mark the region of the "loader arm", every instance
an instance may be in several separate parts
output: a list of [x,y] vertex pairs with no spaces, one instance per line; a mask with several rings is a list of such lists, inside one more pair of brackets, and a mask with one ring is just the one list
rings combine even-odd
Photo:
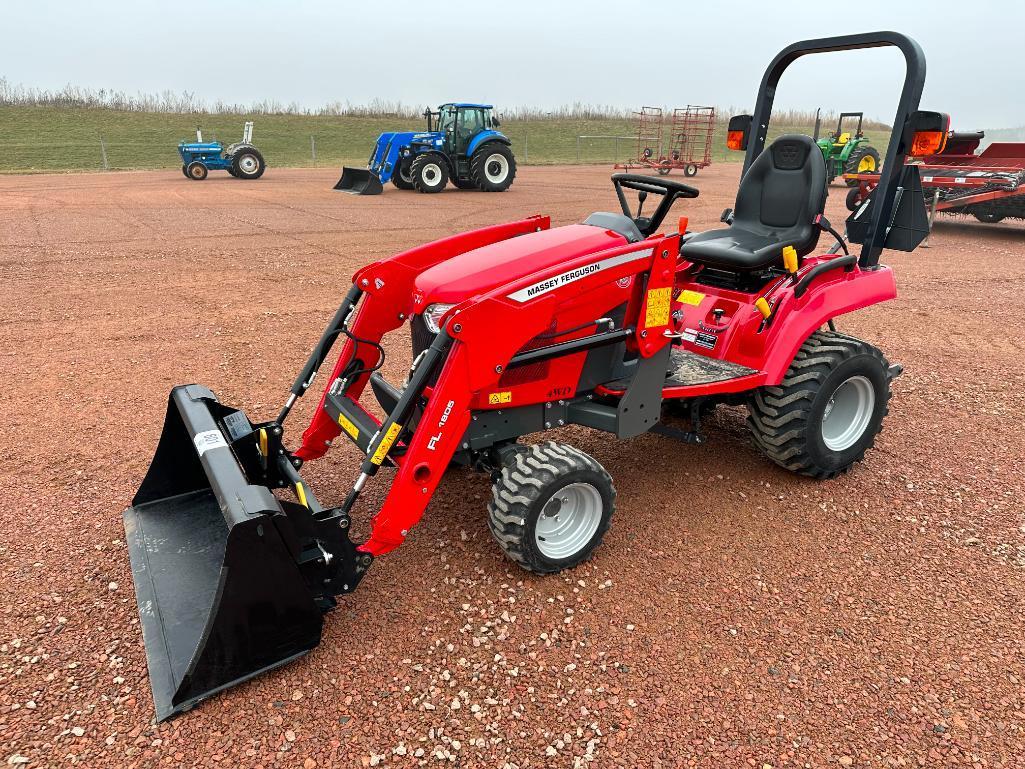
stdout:
[[[524,219],[455,235],[405,251],[361,269],[354,275],[353,284],[363,299],[350,324],[351,336],[346,339],[310,424],[303,434],[302,443],[295,455],[305,462],[324,455],[342,429],[325,411],[325,400],[332,383],[341,377],[355,360],[361,361],[363,372],[347,385],[346,392],[354,399],[359,399],[369,379],[370,370],[380,362],[380,350],[377,346],[385,334],[401,326],[413,311],[415,279],[423,270],[460,254],[517,236],[550,228],[549,217],[536,215]],[[331,343],[338,337],[351,309],[343,304],[291,389],[290,403],[303,395],[329,352]],[[287,411],[277,421],[282,421]]]
[[[618,279],[636,278],[623,330],[606,335],[609,344],[625,339],[644,357],[654,356],[670,343],[665,333],[670,323],[668,298],[671,292],[678,241],[676,237],[651,239],[580,257],[517,279],[458,305],[445,316],[438,357],[423,364],[437,366],[438,379],[428,396],[424,411],[409,439],[385,501],[373,521],[371,536],[357,549],[377,556],[397,548],[422,516],[445,471],[460,448],[472,415],[471,406],[481,393],[497,389],[502,372],[515,363],[518,352],[556,317],[559,306]],[[404,420],[390,417],[382,425],[377,441],[367,450],[372,459],[365,463],[355,493],[361,491],[365,476],[374,475],[373,457],[390,433],[392,425],[397,425],[392,441],[407,430]],[[556,353],[566,355],[580,354],[596,341],[590,335],[573,346],[573,339],[565,342]],[[425,380],[432,371],[416,371]],[[493,329],[502,327],[504,334],[496,335]],[[407,387],[415,388],[415,377]]]

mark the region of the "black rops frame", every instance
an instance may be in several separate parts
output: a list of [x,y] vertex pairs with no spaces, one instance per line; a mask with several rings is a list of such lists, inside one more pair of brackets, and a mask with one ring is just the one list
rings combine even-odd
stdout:
[[905,130],[909,117],[918,110],[926,75],[925,54],[915,41],[899,32],[881,31],[801,41],[783,49],[770,64],[762,77],[752,122],[755,132],[748,142],[743,170],[744,174],[764,148],[769,121],[778,83],[784,71],[797,59],[808,54],[892,46],[901,50],[906,60],[906,75],[894,121],[890,140],[880,174],[878,185],[874,194],[877,198],[871,209],[871,213],[859,260],[860,268],[870,268],[876,266],[884,246],[888,225],[892,217],[894,204],[905,166],[904,159]]

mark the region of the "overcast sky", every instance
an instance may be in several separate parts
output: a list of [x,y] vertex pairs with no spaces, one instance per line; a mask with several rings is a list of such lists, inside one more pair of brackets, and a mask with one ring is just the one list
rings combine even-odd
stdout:
[[[277,0],[157,2],[150,0],[37,0],[18,2],[4,2],[0,74],[13,83],[52,89],[68,84],[133,92],[189,91],[209,102],[250,103],[267,99],[313,107],[336,101],[361,104],[376,99],[419,105],[454,100],[494,102],[497,106],[554,106],[576,102],[619,106],[707,104],[750,107],[763,69],[777,50],[798,39],[878,29],[896,29],[919,40],[930,66],[922,107],[952,113],[952,126],[964,130],[1025,125],[1025,67],[1021,65],[1020,34],[1025,25],[1025,3],[991,0],[814,2],[784,0],[677,2],[667,0],[476,2],[346,2],[342,0]],[[782,83],[776,106],[856,110],[890,122],[904,66],[895,49],[805,58],[793,66]]]

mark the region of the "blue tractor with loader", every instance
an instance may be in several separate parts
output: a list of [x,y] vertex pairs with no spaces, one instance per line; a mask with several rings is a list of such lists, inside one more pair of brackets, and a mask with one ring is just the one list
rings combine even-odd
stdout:
[[226,147],[219,141],[204,142],[201,130],[197,129],[195,142],[179,142],[178,151],[182,161],[182,172],[188,179],[200,181],[206,179],[210,170],[225,170],[235,178],[252,180],[260,178],[267,167],[264,158],[252,143],[253,122],[247,121],[244,126],[242,141],[230,145]]
[[509,138],[497,130],[500,121],[493,113],[493,106],[484,104],[448,103],[440,106],[437,111],[426,110],[427,131],[423,132],[385,132],[378,138],[366,168],[344,167],[342,176],[333,189],[361,195],[379,195],[388,181],[400,189],[430,193],[441,192],[450,180],[458,189],[475,189],[491,192],[504,191],[512,184],[516,173],[516,165]]

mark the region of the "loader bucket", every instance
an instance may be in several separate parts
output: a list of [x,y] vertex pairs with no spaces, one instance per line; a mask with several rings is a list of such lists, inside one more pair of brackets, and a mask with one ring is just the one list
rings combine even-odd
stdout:
[[223,407],[207,388],[193,385],[175,388],[170,395],[166,419],[154,459],[124,520],[157,719],[163,720],[228,687],[299,657],[320,643],[323,611],[299,567],[291,522],[268,487],[251,484],[220,426],[231,433],[252,427],[242,412]]
[[334,189],[358,195],[376,195],[383,193],[383,186],[378,176],[371,169],[363,168],[343,167],[343,172],[341,177],[334,187]]

